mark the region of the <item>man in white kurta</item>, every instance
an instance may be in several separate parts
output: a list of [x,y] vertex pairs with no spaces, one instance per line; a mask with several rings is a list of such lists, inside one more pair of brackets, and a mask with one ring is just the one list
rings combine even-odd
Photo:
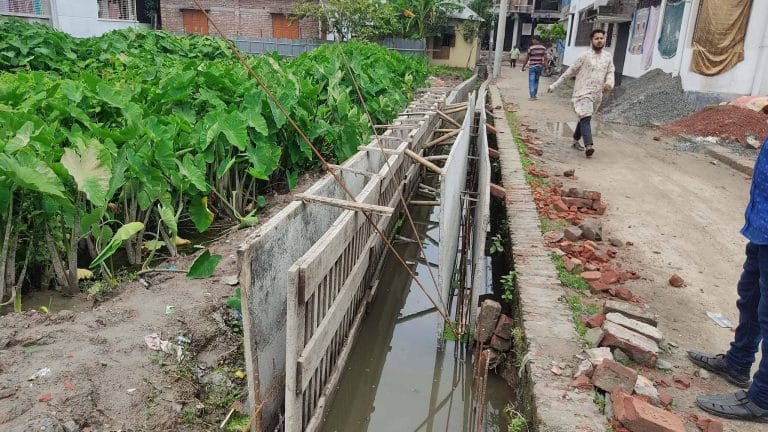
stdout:
[[[572,77],[576,77],[572,99],[574,110],[579,117],[579,121],[573,136],[574,140],[573,147],[579,150],[585,150],[586,157],[591,157],[594,153],[593,141],[591,130],[591,118],[601,104],[604,92],[611,90],[614,86],[614,75],[615,69],[611,54],[603,50],[605,39],[604,31],[598,29],[593,31],[591,36],[591,49],[581,54],[562,76],[548,88],[548,92],[551,92],[565,80]],[[584,146],[578,141],[583,138]]]

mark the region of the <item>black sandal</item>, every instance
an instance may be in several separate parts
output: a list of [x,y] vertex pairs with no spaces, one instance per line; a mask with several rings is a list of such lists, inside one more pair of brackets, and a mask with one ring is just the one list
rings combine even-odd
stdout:
[[595,151],[592,145],[587,145],[586,148],[585,153],[587,158],[589,158],[593,155]]
[[768,409],[761,408],[748,398],[747,393],[743,390],[735,393],[707,396],[699,396],[697,399],[697,405],[703,410],[709,413],[720,417],[732,419],[752,421],[764,423],[768,423]]
[[750,381],[749,374],[739,374],[730,369],[725,362],[725,354],[720,354],[713,356],[698,352],[692,351],[688,351],[688,356],[691,361],[698,366],[723,377],[729,382],[741,388],[749,388],[751,383]]

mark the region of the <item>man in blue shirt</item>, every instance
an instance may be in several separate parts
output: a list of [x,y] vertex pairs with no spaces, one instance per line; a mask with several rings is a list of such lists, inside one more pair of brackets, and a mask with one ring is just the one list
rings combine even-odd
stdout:
[[[703,410],[721,417],[768,423],[768,149],[768,139],[761,148],[755,165],[750,193],[750,200],[745,213],[745,224],[741,232],[749,241],[746,247],[746,259],[740,279],[737,286],[738,296],[739,323],[736,329],[735,337],[727,353],[713,356],[693,351],[687,352],[691,361],[701,367],[722,376],[736,386],[748,389],[734,393],[697,397],[697,405]],[[762,359],[750,385],[749,374],[762,340]]]

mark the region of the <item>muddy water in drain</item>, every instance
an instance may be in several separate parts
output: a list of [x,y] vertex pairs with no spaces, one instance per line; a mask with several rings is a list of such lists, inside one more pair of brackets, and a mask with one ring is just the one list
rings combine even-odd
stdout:
[[[422,291],[390,254],[385,261],[378,290],[351,354],[334,399],[328,410],[322,430],[327,432],[376,431],[458,431],[471,430],[470,423],[472,380],[471,356],[462,345],[452,342],[441,342],[442,320]],[[507,430],[502,410],[512,396],[507,384],[491,373],[488,380],[486,422],[486,431]],[[420,235],[424,240],[425,254],[429,263],[438,262],[436,212],[429,208],[421,207],[411,210]],[[400,243],[396,246],[398,251],[411,266],[432,297],[438,298],[426,263],[419,259],[419,248],[415,243]],[[401,230],[405,237],[413,238],[406,219]],[[433,274],[437,277],[436,264],[432,264]]]

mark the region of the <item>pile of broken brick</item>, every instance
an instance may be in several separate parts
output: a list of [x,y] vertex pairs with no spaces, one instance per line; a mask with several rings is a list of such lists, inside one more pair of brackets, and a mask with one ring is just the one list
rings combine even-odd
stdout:
[[512,350],[514,343],[513,337],[514,321],[512,318],[502,313],[502,307],[500,303],[491,299],[487,299],[482,302],[477,319],[473,339],[483,347],[489,349],[489,367],[492,368],[497,366],[501,358],[500,354],[508,352]]
[[[579,391],[599,391],[605,394],[605,414],[616,432],[662,431],[682,432],[686,430],[680,417],[668,409],[674,400],[668,392],[658,390],[656,386],[669,388],[673,385],[679,389],[688,389],[692,383],[688,377],[674,375],[671,382],[664,378],[649,379],[635,370],[620,363],[630,359],[646,367],[669,368],[658,361],[659,343],[664,337],[657,327],[658,317],[646,309],[629,303],[607,300],[603,312],[595,322],[596,326],[588,331],[594,334],[592,342],[601,347],[586,350],[584,355],[577,356],[582,362],[578,367],[569,386]],[[688,418],[703,432],[722,431],[722,423],[714,419],[704,417]]]
[[550,219],[564,219],[576,225],[580,224],[584,219],[584,215],[603,215],[608,207],[603,203],[601,193],[596,191],[584,190],[576,188],[561,189],[557,181],[552,186],[547,189],[533,191],[533,196],[540,214]]

